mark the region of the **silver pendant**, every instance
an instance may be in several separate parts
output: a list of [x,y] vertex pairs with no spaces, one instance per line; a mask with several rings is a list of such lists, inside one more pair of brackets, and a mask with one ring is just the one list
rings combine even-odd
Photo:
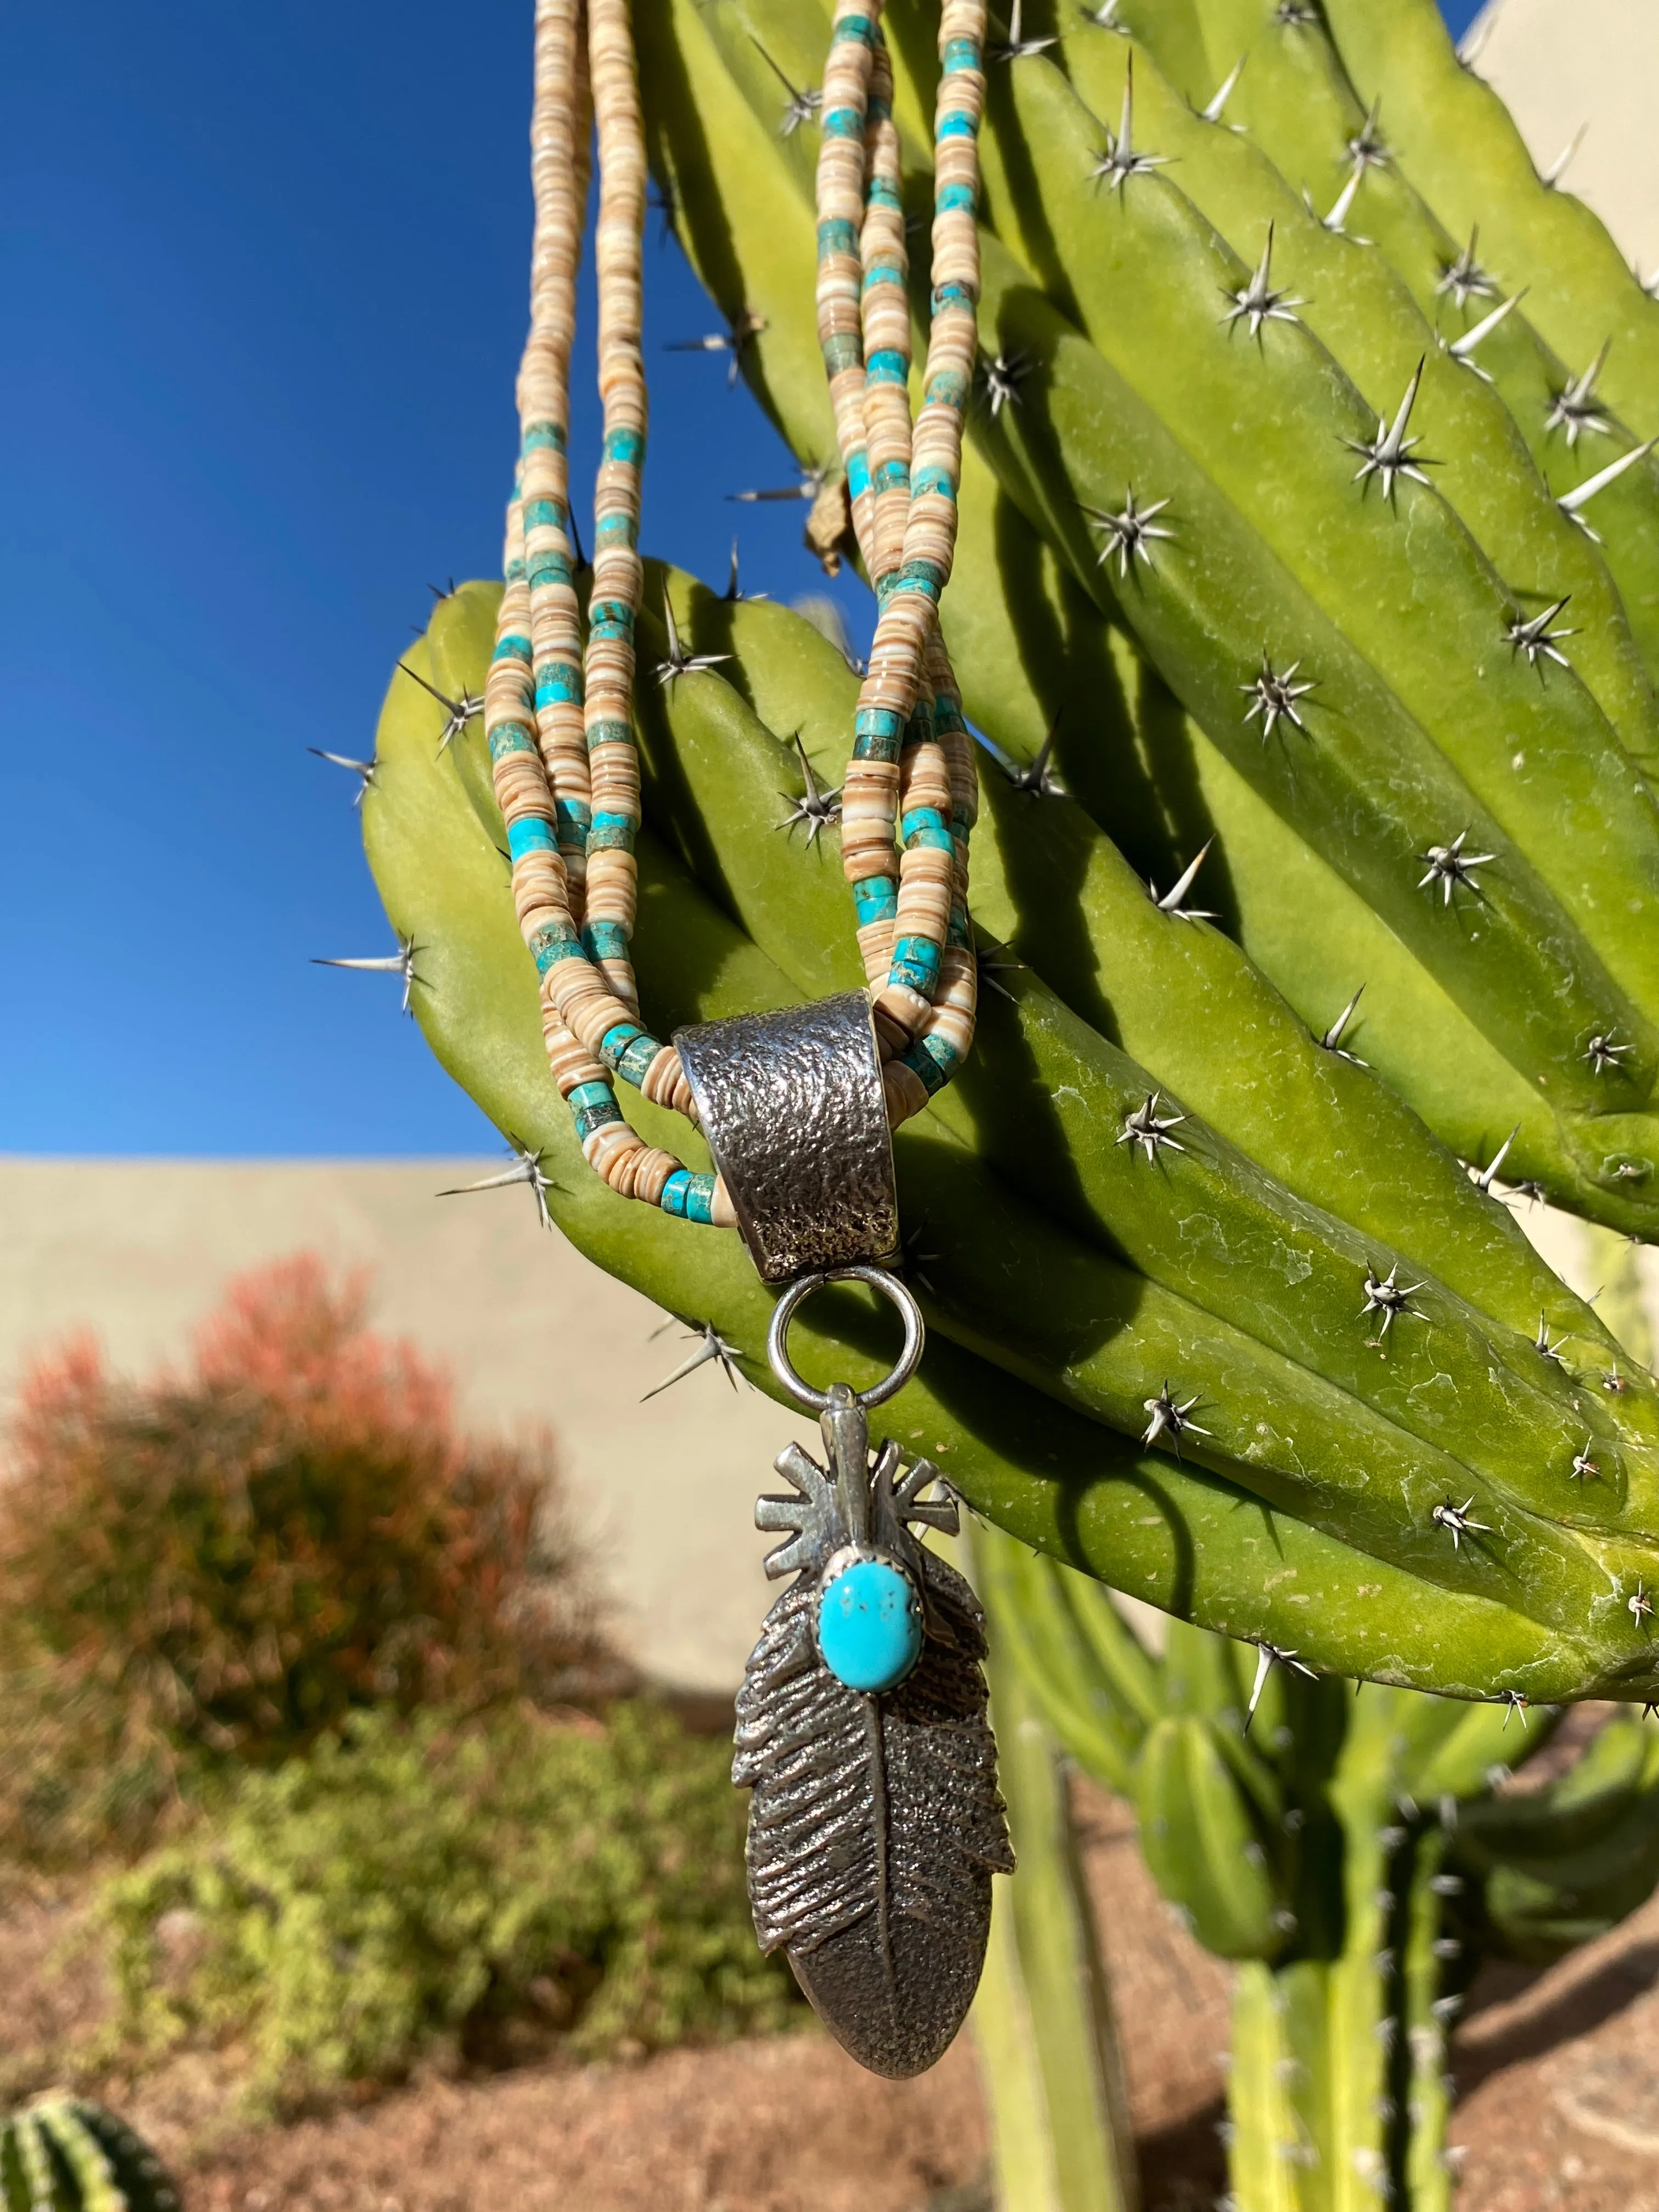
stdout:
[[[683,1031],[676,1036],[709,1143],[763,1279],[788,1281],[768,1334],[770,1365],[793,1397],[819,1412],[827,1466],[792,1443],[775,1462],[794,1494],[758,1500],[757,1525],[789,1536],[766,1560],[768,1576],[798,1577],[769,1611],[738,1694],[734,1781],[752,1790],[747,1847],[750,1896],[759,1942],[768,1954],[782,1948],[813,2008],[850,2054],[872,2072],[902,2079],[936,2063],[963,2023],[979,1980],[989,1936],[992,1873],[1013,1868],[988,1711],[983,1616],[969,1583],[917,1540],[918,1527],[957,1533],[955,1499],[926,1498],[939,1474],[925,1459],[906,1468],[893,1442],[870,1453],[867,1413],[910,1380],[924,1346],[923,1319],[908,1288],[880,1264],[897,1242],[891,1153],[868,1002],[854,994],[816,1006]],[[866,1281],[896,1305],[905,1322],[904,1349],[890,1375],[862,1394],[842,1382],[818,1392],[799,1377],[787,1356],[787,1328],[802,1300],[828,1282]]]

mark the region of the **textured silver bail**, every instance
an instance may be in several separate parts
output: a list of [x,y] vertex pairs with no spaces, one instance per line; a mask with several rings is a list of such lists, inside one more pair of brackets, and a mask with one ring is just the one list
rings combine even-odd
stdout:
[[876,1037],[867,997],[856,992],[775,1012],[745,1015],[678,1030],[673,1038],[694,1097],[703,1134],[736,1210],[742,1235],[763,1282],[785,1284],[801,1275],[896,1258],[898,1244],[898,1218],[891,1145]]

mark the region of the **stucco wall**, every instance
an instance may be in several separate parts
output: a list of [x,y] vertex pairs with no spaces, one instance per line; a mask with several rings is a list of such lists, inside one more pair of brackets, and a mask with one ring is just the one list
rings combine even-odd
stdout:
[[1540,168],[1547,168],[1586,125],[1584,137],[1561,183],[1595,210],[1645,277],[1659,268],[1659,132],[1654,128],[1655,104],[1659,99],[1659,0],[1497,0],[1473,26],[1465,50],[1510,106]]

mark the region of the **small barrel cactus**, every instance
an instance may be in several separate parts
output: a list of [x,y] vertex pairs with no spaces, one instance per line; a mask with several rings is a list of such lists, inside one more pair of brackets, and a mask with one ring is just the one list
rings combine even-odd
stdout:
[[64,2094],[49,2094],[10,2114],[0,2125],[0,2204],[5,2212],[180,2212],[180,2191],[153,2151],[122,2119],[96,2103]]

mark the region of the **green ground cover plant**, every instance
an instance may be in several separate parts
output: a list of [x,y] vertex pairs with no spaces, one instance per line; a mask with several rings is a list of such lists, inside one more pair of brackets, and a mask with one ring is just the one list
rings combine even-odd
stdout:
[[120,2037],[128,2049],[153,2058],[185,2040],[234,2041],[246,2051],[252,2094],[284,2108],[356,2081],[398,2080],[420,2062],[482,2061],[557,2044],[582,2057],[634,2054],[685,2039],[769,2030],[800,2015],[787,1972],[758,1954],[749,1923],[741,1858],[742,1807],[730,1783],[727,1744],[695,1735],[650,1703],[623,1701],[602,1723],[516,1706],[470,1720],[438,1709],[405,1718],[384,1710],[357,1714],[302,1758],[243,1776],[217,1813],[105,1887],[98,1917],[112,1937]]

